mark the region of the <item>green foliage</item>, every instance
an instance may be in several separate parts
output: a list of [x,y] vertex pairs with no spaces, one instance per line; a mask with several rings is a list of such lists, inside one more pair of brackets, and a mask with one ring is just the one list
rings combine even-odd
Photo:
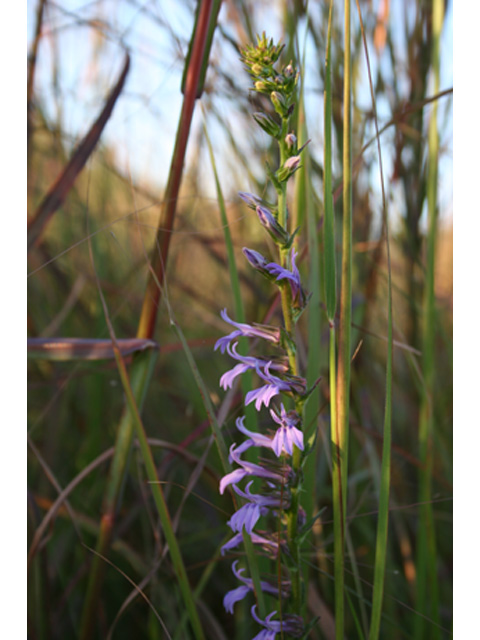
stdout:
[[[243,311],[245,322],[278,322],[280,308],[268,281],[253,277],[240,251],[243,245],[263,250],[266,237],[274,259],[273,240],[252,220],[256,213],[238,200],[236,191],[247,186],[275,216],[279,228],[301,229],[286,242],[299,250],[298,266],[313,298],[293,328],[296,342],[284,331],[283,342],[293,353],[312,393],[305,413],[315,449],[305,466],[302,503],[309,506],[300,560],[309,580],[310,639],[334,638],[334,537],[330,434],[330,400],[335,394],[338,306],[342,211],[343,79],[343,16],[333,3],[329,65],[326,69],[328,3],[282,3],[274,13],[270,3],[241,2],[219,14],[202,100],[218,181],[212,182],[206,137],[194,118],[169,252],[164,291],[154,337],[161,349],[148,377],[129,381],[143,390],[141,418],[183,563],[206,638],[249,638],[259,631],[246,621],[242,632],[221,604],[226,589],[235,587],[230,567],[234,557],[218,554],[232,510],[231,498],[217,493],[223,466],[210,440],[212,420],[224,456],[236,436],[234,422],[242,408],[239,390],[224,394],[217,384],[228,358],[212,348],[225,328],[218,314],[227,301]],[[431,9],[407,1],[408,21],[390,2],[390,18],[362,4],[384,160],[386,201],[395,203],[390,231],[393,335],[392,386],[385,392],[388,351],[388,273],[373,115],[358,19],[352,8],[352,300],[348,496],[344,508],[349,544],[344,554],[345,638],[369,637],[380,499],[389,530],[382,550],[384,587],[378,637],[392,639],[450,637],[452,613],[452,396],[451,229],[444,223],[448,203],[438,198],[438,187],[448,163],[449,130],[438,126],[440,139],[427,135],[432,109],[428,76],[440,63],[431,27]],[[184,61],[177,58],[190,47],[179,16],[193,26],[194,7],[183,3],[179,14],[158,16],[145,4],[123,33],[131,55],[130,75],[98,146],[28,257],[28,328],[30,337],[109,338],[87,247],[90,234],[101,288],[117,338],[135,337],[172,147],[164,132],[174,133],[180,107],[171,98],[179,92]],[[29,635],[52,640],[78,636],[95,546],[101,531],[115,443],[125,401],[120,375],[112,360],[64,362],[29,359],[28,450]],[[40,38],[29,115],[28,207],[32,216],[100,110],[123,55],[111,45],[124,10],[134,3],[119,2],[118,15],[70,14],[68,35],[61,27],[66,16],[56,4],[42,15],[52,48],[48,59]],[[168,638],[152,609],[125,576],[143,591],[173,638],[194,638],[138,445],[127,446],[108,557],[92,637],[106,639],[118,614],[111,638]],[[70,84],[63,53],[76,36],[83,38],[81,68],[88,95],[81,94],[82,82]],[[145,123],[166,167],[164,175],[145,174],[151,158],[143,148],[138,161],[139,125]],[[391,417],[390,500],[385,504],[384,426],[386,401]],[[267,31],[280,14],[283,46],[261,35],[256,46],[246,45],[252,33]],[[278,167],[298,155],[308,136],[311,140],[298,165],[266,178],[258,167]],[[280,155],[264,131],[284,141],[291,121],[296,123],[299,141],[286,140]],[[417,586],[435,580],[435,601],[417,595]],[[451,97],[446,93],[435,102],[442,123]],[[138,83],[150,64],[157,74],[147,87]],[[431,214],[427,231],[419,218],[428,197]],[[176,78],[175,89],[163,84],[165,68]],[[332,123],[331,138],[321,122],[323,107]],[[423,436],[429,447],[417,441],[420,406]],[[279,604],[266,595],[265,611],[274,611]],[[181,331],[170,324],[167,302]],[[293,190],[283,188],[293,168]],[[248,75],[238,58],[240,50],[246,58]],[[74,110],[96,103],[85,115]],[[281,193],[280,207],[268,205]],[[289,69],[302,68],[300,80]],[[258,91],[247,91],[248,78]],[[239,617],[247,620],[249,604]],[[424,495],[429,506],[417,506]],[[124,356],[130,372],[132,356]]]

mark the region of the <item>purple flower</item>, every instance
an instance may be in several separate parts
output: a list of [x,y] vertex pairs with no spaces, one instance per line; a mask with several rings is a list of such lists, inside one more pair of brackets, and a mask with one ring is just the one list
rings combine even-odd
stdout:
[[298,254],[292,246],[290,257],[291,265],[291,271],[273,262],[269,263],[266,268],[271,275],[276,276],[277,281],[284,279],[288,280],[291,288],[293,301],[296,307],[302,308],[306,305],[307,299],[305,292],[301,284],[299,271],[296,265],[295,260]]
[[230,342],[237,338],[242,336],[251,337],[257,337],[265,339],[276,344],[280,341],[280,329],[272,326],[256,324],[255,322],[253,326],[242,323],[238,323],[230,319],[227,314],[226,309],[221,310],[221,316],[224,321],[236,327],[237,329],[228,335],[221,338],[215,344],[214,350],[219,348],[223,354]]
[[[278,549],[278,542],[272,539],[267,538],[253,532],[250,536],[253,544],[257,544],[271,553],[276,556]],[[243,533],[237,533],[226,543],[222,546],[220,551],[222,556],[229,550],[238,547],[243,541]]]
[[242,250],[245,256],[252,267],[266,275],[270,272],[267,270],[268,261],[263,255],[256,251],[245,247]]
[[253,194],[246,192],[238,192],[239,197],[252,209],[256,209],[256,207],[262,203],[262,199],[259,197]]
[[247,533],[251,534],[254,527],[258,521],[261,515],[268,513],[268,509],[260,507],[258,504],[250,503],[244,505],[233,514],[229,521],[227,521],[227,525],[229,525],[233,532],[242,532],[244,526]]
[[288,242],[289,238],[288,232],[280,225],[272,213],[265,207],[261,206],[257,206],[256,211],[261,224],[267,231],[275,241],[285,245]]
[[263,447],[272,448],[272,438],[256,432],[249,431],[244,425],[245,416],[243,416],[236,419],[236,426],[239,431],[248,436],[248,440],[244,441],[236,450],[238,454],[242,452],[251,446],[258,446]]
[[244,492],[235,485],[234,488],[235,492],[240,496],[263,507],[288,508],[289,502],[289,494],[286,490],[278,495],[269,495],[253,494],[250,492],[250,488],[253,483],[253,479],[247,485]]
[[[223,603],[226,611],[233,613],[233,605],[244,598],[247,593],[254,590],[253,580],[242,575],[245,569],[237,569],[238,559],[232,563],[232,570],[237,579],[245,584],[227,593],[224,598]],[[278,597],[279,591],[278,586],[265,581],[261,581],[260,586],[262,591]],[[290,586],[290,582],[282,581],[281,586],[281,595],[284,597],[288,595]]]
[[258,617],[255,610],[257,605],[252,605],[251,614],[255,621],[266,628],[252,640],[274,640],[277,633],[284,633],[289,634],[295,637],[300,637],[303,633],[303,622],[300,616],[294,615],[286,615],[279,621],[273,621],[272,618],[276,615],[276,611],[270,613],[263,621]]
[[[220,384],[224,389],[231,388],[234,380],[238,376],[250,369],[255,369],[260,366],[265,366],[269,361],[265,358],[258,358],[250,356],[243,356],[239,354],[236,349],[238,343],[234,343],[231,347],[228,343],[226,349],[231,357],[240,361],[241,364],[236,365],[234,368],[224,373],[220,380]],[[274,360],[270,361],[272,369],[285,373],[289,370],[288,360],[285,358],[277,358]]]
[[288,455],[293,455],[293,446],[297,446],[300,450],[304,450],[303,433],[295,427],[300,421],[300,417],[297,412],[292,411],[287,414],[283,404],[281,404],[281,415],[279,416],[270,408],[271,415],[275,422],[280,425],[272,442],[272,448],[278,458],[284,450]]
[[271,470],[265,467],[241,459],[235,443],[230,446],[230,456],[241,468],[233,471],[227,474],[221,479],[219,488],[220,494],[223,494],[226,487],[231,484],[236,484],[242,480],[245,476],[253,475],[258,477],[272,480],[278,482],[283,482],[285,476],[290,471],[289,467],[285,467],[280,471]]
[[233,488],[238,495],[249,501],[234,513],[227,523],[234,532],[241,532],[244,526],[247,533],[251,534],[254,527],[262,515],[266,515],[271,507],[278,508],[287,508],[289,504],[289,500],[290,496],[288,491],[274,495],[268,495],[254,494],[250,492],[250,488],[253,483],[253,479],[247,485],[244,492],[234,483]]
[[225,595],[223,601],[223,605],[226,611],[233,614],[234,610],[234,604],[239,601],[241,601],[250,590],[249,586],[243,585],[233,590],[228,591]]
[[245,398],[245,405],[247,405],[254,401],[257,411],[259,411],[263,403],[268,408],[271,399],[282,392],[298,392],[294,382],[285,381],[269,373],[271,362],[264,366],[264,373],[262,373],[259,367],[256,367],[257,375],[268,383],[267,384],[257,389],[248,392]]

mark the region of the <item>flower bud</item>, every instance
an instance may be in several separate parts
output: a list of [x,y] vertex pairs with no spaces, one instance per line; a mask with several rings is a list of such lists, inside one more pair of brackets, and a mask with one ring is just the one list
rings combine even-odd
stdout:
[[270,95],[271,100],[276,112],[283,118],[287,116],[288,112],[288,106],[287,102],[282,94],[277,91],[273,91]]
[[291,149],[295,146],[297,142],[297,138],[296,137],[293,133],[289,133],[285,138],[285,144],[286,142],[288,148]]
[[300,156],[296,155],[298,156],[293,156],[287,159],[284,164],[284,167],[292,171],[292,173],[297,169],[298,169],[300,162]]
[[280,126],[268,115],[263,113],[258,112],[253,114],[253,117],[259,126],[269,135],[277,139],[280,136],[281,130]]
[[287,159],[282,167],[277,171],[276,176],[279,181],[283,182],[289,179],[295,172],[299,168],[300,162],[300,156],[296,155],[298,156],[293,156]]
[[254,250],[244,247],[242,250],[245,256],[252,267],[261,272],[270,275],[266,267],[269,264],[265,257],[258,252]]
[[251,69],[252,73],[258,76],[262,74],[263,68],[263,66],[257,63],[253,63],[255,64],[252,64]]
[[261,204],[263,200],[259,197],[253,194],[246,192],[238,192],[239,197],[246,203],[248,207],[255,210],[257,206]]
[[254,83],[254,87],[256,91],[261,92],[265,92],[267,87],[266,83],[262,81],[257,81]]
[[276,243],[284,245],[288,242],[289,238],[288,232],[281,226],[271,212],[265,207],[261,206],[257,206],[256,211],[259,219],[262,225],[267,231]]

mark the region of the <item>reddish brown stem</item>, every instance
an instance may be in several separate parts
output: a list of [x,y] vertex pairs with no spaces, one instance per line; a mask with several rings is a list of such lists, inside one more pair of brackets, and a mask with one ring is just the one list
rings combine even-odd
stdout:
[[153,338],[157,313],[162,293],[169,248],[173,227],[178,195],[181,183],[186,149],[197,93],[197,89],[201,72],[208,32],[210,16],[212,7],[212,0],[203,0],[200,10],[197,29],[194,38],[190,62],[186,76],[184,97],[170,169],[162,210],[156,236],[155,247],[152,258],[152,268],[154,276],[150,271],[137,334],[139,338]]

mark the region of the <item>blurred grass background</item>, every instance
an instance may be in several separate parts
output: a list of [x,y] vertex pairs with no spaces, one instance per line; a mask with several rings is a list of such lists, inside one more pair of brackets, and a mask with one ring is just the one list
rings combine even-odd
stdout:
[[[29,2],[29,46],[32,51],[37,25],[41,25],[29,113],[28,206],[31,216],[100,111],[120,71],[125,45],[131,55],[131,70],[98,146],[28,257],[28,330],[31,338],[109,338],[86,241],[89,229],[98,274],[117,338],[135,337],[148,273],[143,245],[151,253],[181,104],[180,83],[197,5],[193,2],[37,2]],[[437,621],[429,610],[416,611],[419,474],[421,470],[418,429],[423,380],[421,356],[426,259],[426,186],[427,130],[432,107],[431,8],[430,2],[360,2],[369,49],[380,129],[393,121],[381,137],[391,229],[394,329],[392,488],[382,638],[411,638],[418,616],[424,616],[423,638],[449,637],[452,623],[452,301],[451,91],[438,98],[439,152],[437,243],[435,270],[435,354],[432,506],[436,533],[436,563],[440,607]],[[222,3],[201,103],[214,153],[237,260],[247,321],[263,321],[272,304],[270,289],[245,266],[240,250],[245,245],[265,252],[265,237],[235,192],[269,193],[262,165],[274,153],[250,116],[255,107],[237,49],[263,31],[286,42],[286,57],[306,62],[302,73],[309,146],[309,197],[315,210],[316,229],[312,229],[292,192],[290,206],[302,229],[299,247],[321,242],[323,215],[323,91],[328,2],[250,2],[238,0]],[[387,262],[383,236],[378,162],[374,143],[361,153],[375,132],[358,17],[352,7],[353,117],[353,243],[353,305],[351,417],[346,588],[350,599],[345,630],[347,638],[367,636],[372,588],[384,403],[387,321]],[[61,490],[113,445],[125,398],[114,360],[61,362],[31,358],[28,367],[28,488],[29,542]],[[168,300],[187,339],[215,408],[224,406],[218,380],[230,362],[212,349],[216,339],[226,331],[218,311],[234,309],[223,230],[200,109],[197,103],[171,242],[166,283]],[[108,471],[105,461],[80,481],[45,532],[29,572],[29,637],[34,638],[77,638],[92,554],[84,545],[95,547]],[[210,434],[205,407],[163,301],[155,333],[160,351],[142,415],[148,436],[163,443],[152,448],[171,513],[175,514],[197,459],[203,455]],[[198,607],[207,638],[247,637],[221,605],[225,591],[235,586],[228,558],[217,558],[232,506],[228,496],[218,496],[218,479],[222,473],[217,453],[213,449],[182,511],[177,534],[191,584],[195,586],[206,567],[213,569]],[[132,449],[109,560],[138,584],[158,564],[144,591],[174,638],[183,609],[145,476],[138,450]],[[319,435],[315,482],[317,509],[325,509],[315,531],[315,545],[304,559],[310,564],[310,612],[322,617],[311,638],[332,638],[333,601],[333,526],[328,431],[328,321],[323,312],[317,347],[321,380],[316,423]],[[332,36],[334,182],[341,193],[343,47],[341,6],[335,3]],[[105,639],[132,586],[115,568],[107,566],[94,636]],[[139,596],[124,611],[111,637],[167,638],[148,604]],[[441,55],[440,92],[451,89],[451,3],[446,2]],[[228,445],[235,435],[234,419],[242,409],[239,390],[229,406],[224,428]],[[300,361],[306,369],[308,314],[299,323]],[[299,267],[306,281],[311,277],[308,252]],[[185,627],[178,637],[191,638]],[[341,195],[334,209],[341,214]]]

